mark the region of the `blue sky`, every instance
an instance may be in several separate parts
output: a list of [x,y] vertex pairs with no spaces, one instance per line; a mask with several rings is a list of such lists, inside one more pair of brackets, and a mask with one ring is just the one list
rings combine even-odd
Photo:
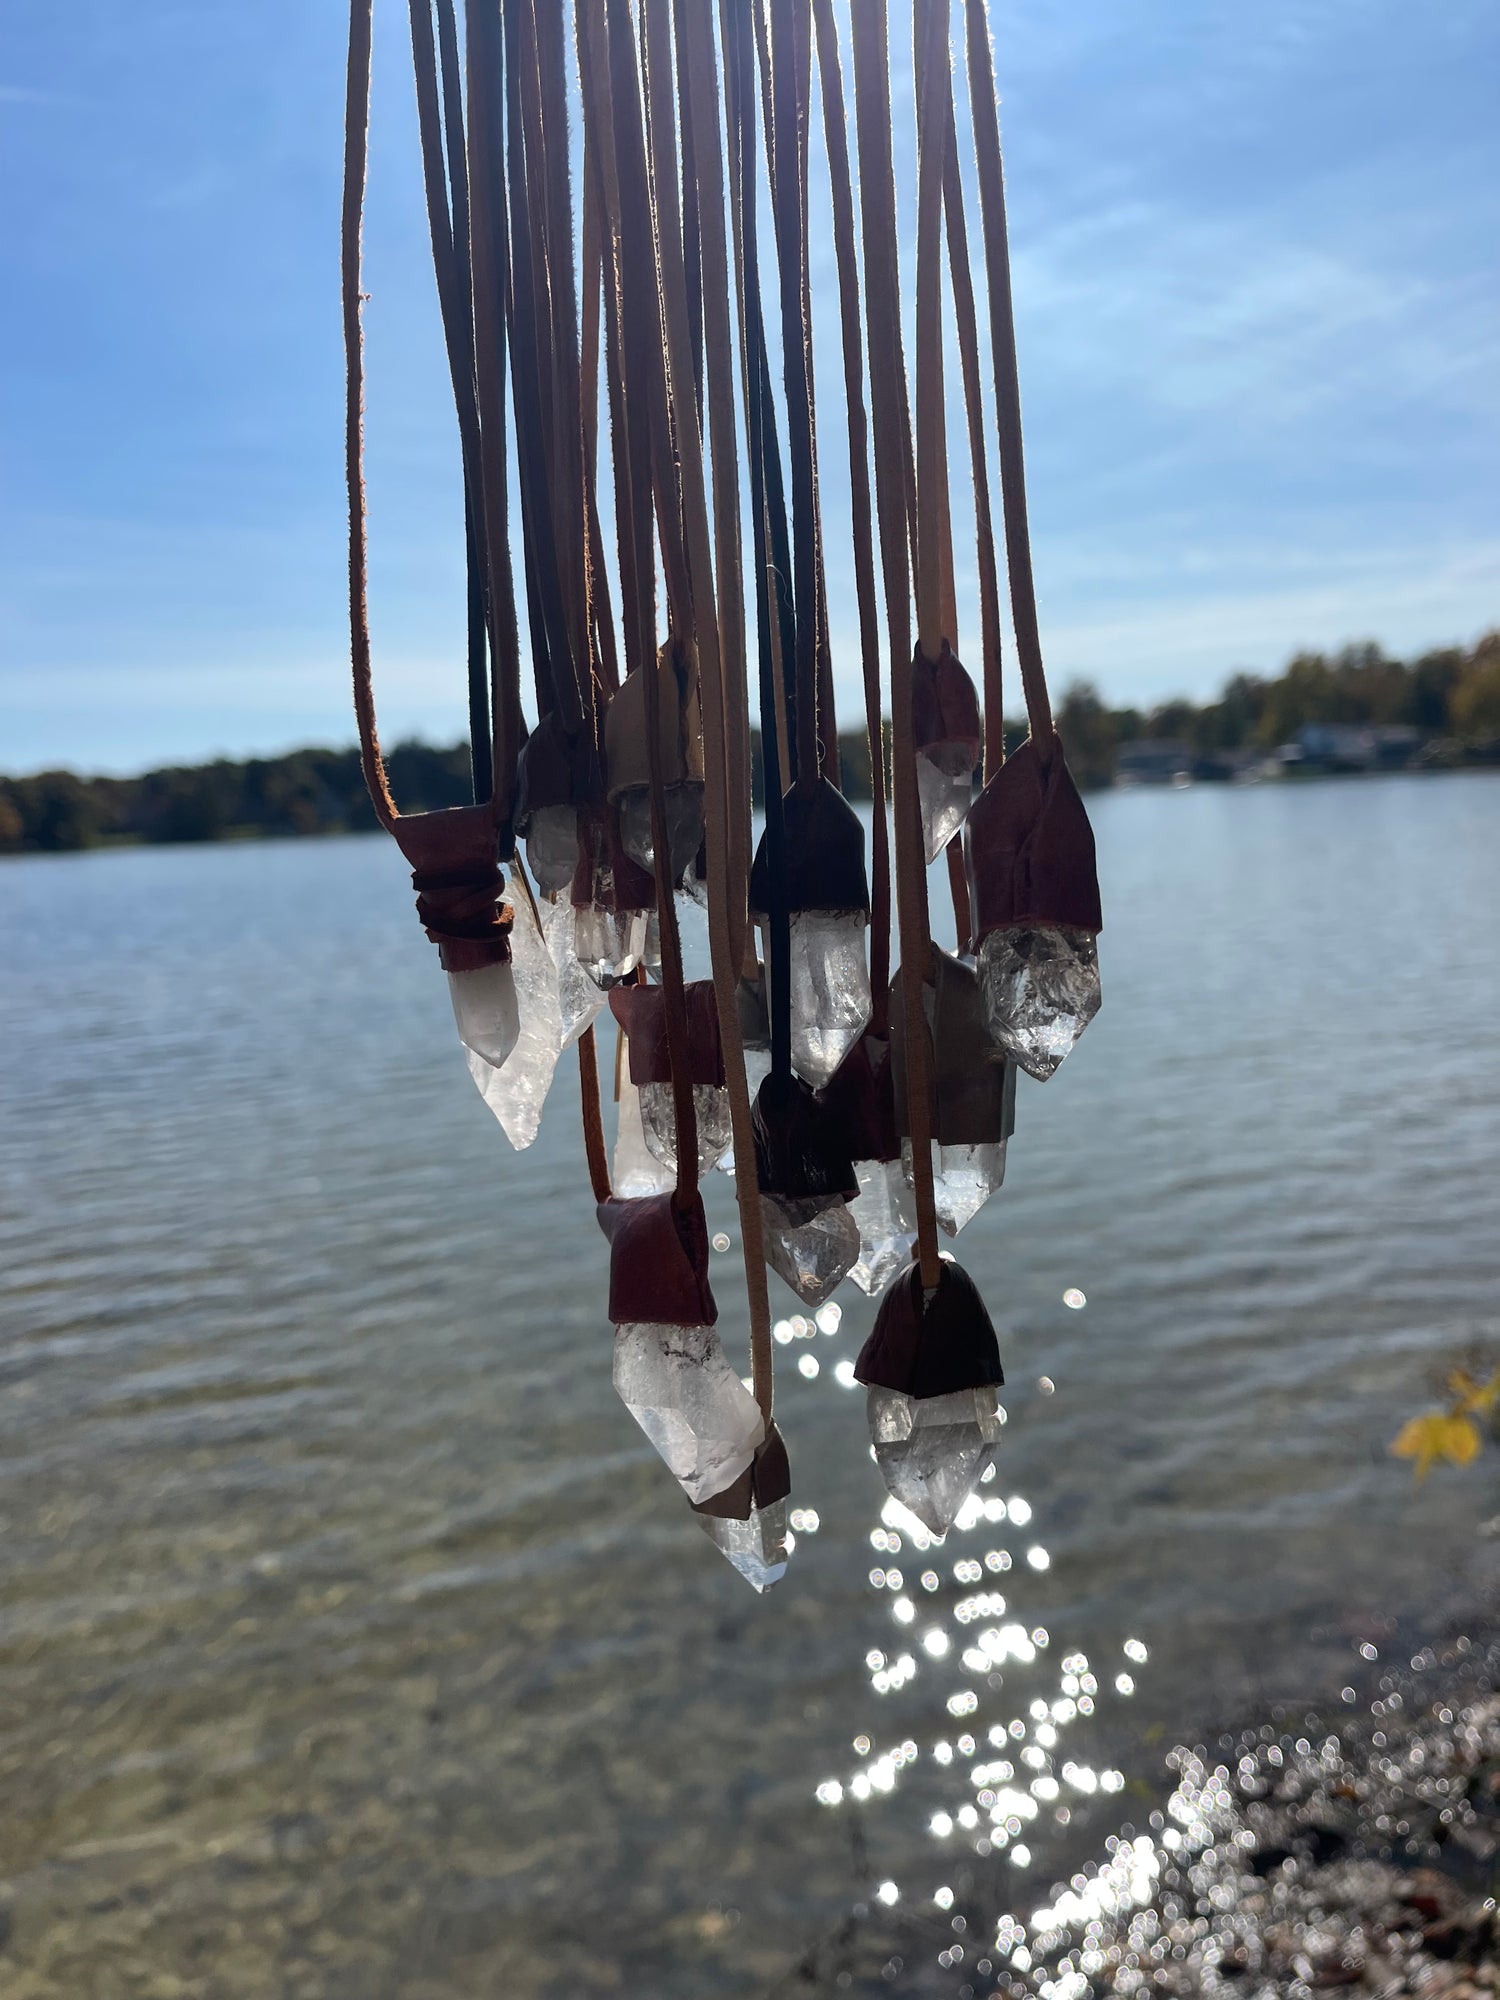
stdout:
[[[1055,684],[1086,674],[1114,701],[1207,693],[1237,666],[1274,670],[1296,646],[1373,636],[1398,652],[1472,636],[1500,619],[1500,164],[1494,112],[1500,33],[1490,0],[1420,10],[1383,0],[1267,0],[1255,11],[1199,0],[995,0],[1043,638]],[[0,47],[0,452],[0,768],[135,769],[152,762],[348,739],[337,251],[344,13],[328,0],[132,0],[131,6],[15,0]],[[462,557],[455,432],[437,325],[417,163],[403,6],[379,4],[368,237],[372,606],[383,733],[455,737],[462,728]],[[828,522],[843,520],[842,412],[830,396],[822,456]],[[831,258],[819,247],[820,381],[832,382]],[[851,713],[858,652],[847,621],[834,634]],[[848,621],[847,563],[835,559],[831,601]],[[955,431],[958,532],[967,472]]]

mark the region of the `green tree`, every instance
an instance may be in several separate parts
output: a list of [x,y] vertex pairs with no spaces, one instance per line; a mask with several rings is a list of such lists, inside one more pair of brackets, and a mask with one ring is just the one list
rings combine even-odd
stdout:
[[1091,682],[1076,682],[1068,688],[1056,712],[1056,724],[1065,747],[1069,768],[1081,787],[1108,785],[1113,781],[1116,739],[1113,719],[1101,700],[1097,689]]
[[1449,710],[1454,732],[1463,740],[1474,743],[1500,742],[1500,632],[1492,632],[1479,641],[1464,667],[1450,697]]
[[1422,656],[1408,668],[1406,701],[1400,720],[1430,734],[1440,733],[1449,727],[1449,705],[1453,691],[1463,672],[1466,656],[1460,647],[1433,650]]

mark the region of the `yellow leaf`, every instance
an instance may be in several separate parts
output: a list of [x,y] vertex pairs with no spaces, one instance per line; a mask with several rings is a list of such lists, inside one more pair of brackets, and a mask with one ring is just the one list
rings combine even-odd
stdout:
[[1405,1424],[1390,1447],[1393,1455],[1413,1459],[1416,1479],[1422,1481],[1434,1464],[1444,1459],[1456,1466],[1468,1465],[1479,1453],[1481,1441],[1477,1429],[1467,1416],[1431,1412],[1411,1419]]
[[1391,1454],[1413,1460],[1415,1477],[1419,1483],[1424,1480],[1432,1465],[1442,1454],[1442,1432],[1447,1420],[1441,1413],[1431,1413],[1408,1420],[1390,1446]]
[[1441,1448],[1444,1456],[1455,1466],[1466,1466],[1477,1457],[1481,1447],[1481,1440],[1477,1428],[1467,1416],[1447,1416],[1443,1421],[1443,1438]]

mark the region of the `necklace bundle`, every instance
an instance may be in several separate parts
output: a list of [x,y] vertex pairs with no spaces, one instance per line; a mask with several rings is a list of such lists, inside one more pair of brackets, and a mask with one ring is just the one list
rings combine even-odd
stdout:
[[[1091,831],[1050,717],[1032,585],[998,117],[985,0],[960,0],[988,325],[978,321],[953,92],[951,0],[913,0],[917,208],[910,392],[897,221],[886,0],[855,0],[847,88],[832,0],[719,0],[543,0],[408,0],[423,174],[464,481],[473,806],[403,815],[391,794],[376,732],[366,591],[360,241],[368,138],[372,0],[351,0],[343,237],[352,654],[362,761],[377,815],[410,864],[420,920],[439,951],[469,1072],[513,1147],[532,1144],[558,1059],[577,1048],[588,1175],[609,1254],[614,1383],[717,1545],[758,1590],[784,1571],[791,1469],[773,1414],[770,1274],[815,1311],[847,1276],[881,1303],[855,1372],[867,1388],[872,1447],[891,1494],[941,1536],[993,1458],[1001,1426],[999,1345],[978,1289],[938,1241],[958,1234],[1002,1181],[1018,1068],[1048,1078],[1097,1010],[1099,905]],[[810,227],[814,66],[827,166],[849,488],[847,520],[823,512],[813,345]],[[870,836],[841,791],[825,547],[846,532],[852,554],[873,810]],[[959,661],[944,378],[945,273],[961,370],[978,542],[980,688]],[[751,1333],[748,1387],[718,1334],[701,1179],[721,1166],[734,1175]],[[989,485],[992,422],[1011,610],[1030,733],[1007,758],[1002,724],[1000,572]],[[928,868],[946,852],[959,950],[933,945]],[[607,1004],[618,1031],[616,1084],[602,1091],[594,1023]],[[684,934],[706,923],[708,978],[688,978]],[[754,839],[755,716],[765,828]],[[611,1153],[602,1098],[616,1099]]]

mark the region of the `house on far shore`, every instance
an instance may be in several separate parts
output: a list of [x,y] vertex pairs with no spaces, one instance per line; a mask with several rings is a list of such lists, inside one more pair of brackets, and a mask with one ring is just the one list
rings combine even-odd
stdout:
[[1258,753],[1245,751],[1203,752],[1178,739],[1141,739],[1122,743],[1116,751],[1115,780],[1118,786],[1165,785],[1183,787],[1197,781],[1242,781],[1259,777],[1262,759]]
[[1121,744],[1116,752],[1115,769],[1116,783],[1121,786],[1184,784],[1191,781],[1197,754],[1187,743],[1173,739],[1141,739]]
[[1307,723],[1301,727],[1295,746],[1300,755],[1293,760],[1305,769],[1310,767],[1333,771],[1387,771],[1407,768],[1414,760],[1421,743],[1420,732],[1412,726],[1327,723]]

